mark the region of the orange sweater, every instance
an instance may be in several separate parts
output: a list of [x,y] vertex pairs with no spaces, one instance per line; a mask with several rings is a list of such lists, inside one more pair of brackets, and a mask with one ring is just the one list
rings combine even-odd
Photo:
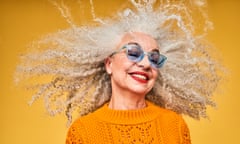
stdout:
[[70,128],[67,135],[66,144],[190,144],[190,138],[189,131],[182,117],[174,112],[161,108],[147,101],[147,107],[143,109],[137,110],[112,110],[108,108],[108,104],[106,104],[102,107],[96,111],[86,116],[80,118],[73,123]]

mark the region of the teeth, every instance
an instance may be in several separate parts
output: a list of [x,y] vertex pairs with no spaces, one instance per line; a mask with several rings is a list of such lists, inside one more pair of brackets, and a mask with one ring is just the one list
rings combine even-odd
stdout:
[[148,80],[146,79],[148,78],[142,75],[137,74],[133,74],[133,76],[137,77],[144,80]]

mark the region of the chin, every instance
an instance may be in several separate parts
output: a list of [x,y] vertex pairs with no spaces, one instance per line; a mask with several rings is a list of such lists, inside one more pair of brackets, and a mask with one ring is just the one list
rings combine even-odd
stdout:
[[129,91],[131,91],[136,94],[143,95],[145,95],[151,90],[139,88],[134,88]]

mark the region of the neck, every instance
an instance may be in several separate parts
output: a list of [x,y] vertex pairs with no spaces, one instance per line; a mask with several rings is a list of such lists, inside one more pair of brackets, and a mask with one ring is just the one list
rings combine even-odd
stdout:
[[145,98],[144,96],[134,95],[117,95],[113,94],[109,103],[109,108],[119,110],[128,110],[141,109],[145,107],[146,107],[146,103]]

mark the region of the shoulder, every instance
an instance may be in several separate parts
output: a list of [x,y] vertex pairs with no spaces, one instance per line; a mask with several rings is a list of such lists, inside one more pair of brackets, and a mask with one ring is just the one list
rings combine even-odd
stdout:
[[163,108],[159,106],[152,103],[149,104],[152,105],[154,107],[155,107],[156,112],[158,113],[157,118],[157,119],[163,123],[185,123],[183,118],[182,115],[175,112],[171,110]]
[[82,120],[78,119],[77,120],[73,122],[71,126],[69,127],[66,139],[66,144],[77,143],[81,143],[83,141],[82,138],[81,134],[83,133],[84,129],[82,125],[81,126],[81,121]]
[[148,106],[153,107],[155,111],[157,111],[159,114],[159,116],[163,116],[164,117],[166,116],[177,117],[181,115],[177,113],[169,109],[168,109],[161,107],[160,106],[153,103],[149,101],[147,101]]
[[88,131],[88,127],[91,126],[92,122],[93,122],[91,114],[87,114],[89,115],[83,116],[75,120],[71,125],[68,130],[67,135],[66,142],[67,144],[74,143],[81,143],[86,141],[86,140],[83,134],[87,133]]
[[92,113],[90,113],[84,116],[82,116],[78,118],[71,124],[70,128],[76,128],[81,129],[79,128],[84,129],[85,125],[88,123],[92,123],[93,122],[95,118],[94,119],[94,114]]
[[188,127],[185,121],[182,116],[182,115],[170,110],[162,108],[158,106],[156,106],[157,112],[158,110],[158,115],[156,119],[157,123],[157,126],[163,131],[165,132],[161,135],[165,135],[163,136],[168,137],[170,136],[167,134],[171,133],[173,135],[171,136],[176,136],[175,138],[179,136],[179,139],[180,143],[189,144],[191,143],[190,136],[189,128]]

